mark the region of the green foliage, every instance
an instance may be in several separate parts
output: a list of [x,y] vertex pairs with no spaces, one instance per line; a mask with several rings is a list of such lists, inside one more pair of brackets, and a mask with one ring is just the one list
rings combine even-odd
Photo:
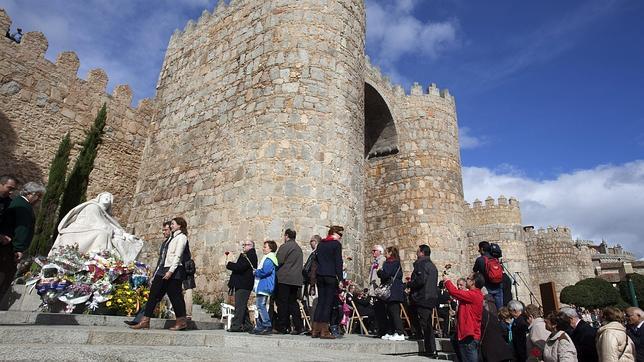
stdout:
[[57,213],[65,186],[65,180],[69,159],[70,152],[72,148],[72,143],[68,132],[61,141],[58,149],[52,161],[49,173],[48,182],[46,188],[46,192],[43,197],[40,210],[37,217],[34,237],[28,251],[29,255],[47,255],[54,241],[53,237],[57,226]]
[[[640,305],[644,304],[644,275],[635,273],[627,275],[631,278],[634,285],[635,293],[638,301]],[[624,301],[628,303],[633,304],[630,293],[628,284],[626,280],[623,280],[618,283],[620,294]]]
[[193,303],[197,305],[201,305],[201,308],[210,314],[217,318],[221,318],[221,305],[224,301],[224,297],[222,296],[217,297],[213,302],[206,301],[201,294],[195,292],[193,295]]
[[[105,103],[103,104],[89,132],[87,132],[82,148],[67,181],[62,198],[58,220],[59,223],[65,215],[73,208],[86,200],[86,193],[90,174],[93,169],[98,147],[101,142],[105,124],[107,111]],[[53,237],[57,236],[57,231]]]
[[573,286],[569,286],[563,289],[560,295],[560,302],[568,304],[573,304],[580,307],[593,308],[600,308],[615,305],[619,303],[621,299],[618,290],[608,282],[600,278],[589,278],[578,282]]

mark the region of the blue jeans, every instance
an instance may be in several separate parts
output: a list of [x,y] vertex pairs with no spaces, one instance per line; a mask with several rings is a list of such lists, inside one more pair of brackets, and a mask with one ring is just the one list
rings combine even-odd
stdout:
[[267,308],[268,296],[259,294],[256,294],[256,305],[258,313],[258,317],[256,323],[256,330],[272,329],[272,326],[269,314]]
[[488,292],[488,294],[494,297],[494,301],[498,311],[500,309],[503,307],[503,302],[504,296],[502,287],[500,286],[495,289],[490,288],[486,286],[486,288]]
[[479,347],[480,341],[474,340],[471,337],[458,342],[458,346],[462,362],[478,362],[479,358],[478,359],[479,353]]

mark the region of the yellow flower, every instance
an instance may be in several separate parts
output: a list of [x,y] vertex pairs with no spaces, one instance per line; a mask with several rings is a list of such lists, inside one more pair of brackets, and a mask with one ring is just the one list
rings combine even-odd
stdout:
[[133,301],[133,300],[129,298],[128,297],[127,302],[132,303]]
[[120,298],[118,299],[117,300],[118,303],[122,303],[122,301]]
[[112,302],[108,300],[106,303],[106,306],[109,306],[107,307],[111,306]]

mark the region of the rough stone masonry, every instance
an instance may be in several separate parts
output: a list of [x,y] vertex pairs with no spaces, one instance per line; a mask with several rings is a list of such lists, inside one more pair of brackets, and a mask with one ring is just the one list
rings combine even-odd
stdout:
[[[41,32],[26,33],[20,45],[0,38],[0,174],[8,170],[24,179],[44,179],[60,138],[68,131],[78,143],[104,101],[108,104],[107,132],[91,177],[90,194],[105,190],[115,194],[117,217],[133,232],[147,240],[143,258],[153,262],[158,250],[161,222],[179,214],[188,220],[191,247],[198,266],[197,289],[211,296],[226,289],[225,250],[236,254],[240,240],[281,240],[285,228],[295,228],[305,251],[311,234],[324,234],[329,224],[345,225],[344,260],[350,278],[362,282],[368,266],[371,244],[396,245],[401,251],[405,275],[410,273],[418,244],[428,243],[439,269],[450,263],[458,275],[470,270],[478,241],[485,239],[502,243],[507,264],[521,273],[535,292],[540,281],[556,281],[558,289],[593,272],[588,254],[574,245],[569,231],[523,232],[518,200],[501,198],[469,206],[464,202],[455,100],[449,91],[415,84],[408,95],[400,86],[393,86],[365,56],[365,5],[363,0],[234,0],[227,6],[223,1],[171,37],[159,77],[156,96],[131,109],[132,93],[127,85],[117,86],[111,95],[106,94],[107,76],[101,69],[91,70],[84,80],[77,77],[79,59],[73,52],[60,53],[55,64],[44,58],[48,42]],[[4,10],[0,11],[0,27],[5,30],[12,22]],[[549,258],[547,251],[554,244],[561,258]],[[527,288],[522,288],[518,296],[527,298]]]

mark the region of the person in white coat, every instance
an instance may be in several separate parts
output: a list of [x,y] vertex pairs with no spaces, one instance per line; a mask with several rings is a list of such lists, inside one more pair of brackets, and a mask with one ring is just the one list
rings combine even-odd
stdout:
[[571,339],[565,332],[569,325],[567,316],[562,312],[551,312],[545,320],[547,329],[552,332],[545,343],[542,358],[544,362],[576,362],[578,361],[576,349]]
[[607,307],[602,312],[603,325],[598,329],[596,337],[596,344],[599,360],[603,362],[622,362],[635,361],[635,348],[634,343],[627,334],[625,326],[623,325],[624,317],[624,313],[620,310],[614,307]]

